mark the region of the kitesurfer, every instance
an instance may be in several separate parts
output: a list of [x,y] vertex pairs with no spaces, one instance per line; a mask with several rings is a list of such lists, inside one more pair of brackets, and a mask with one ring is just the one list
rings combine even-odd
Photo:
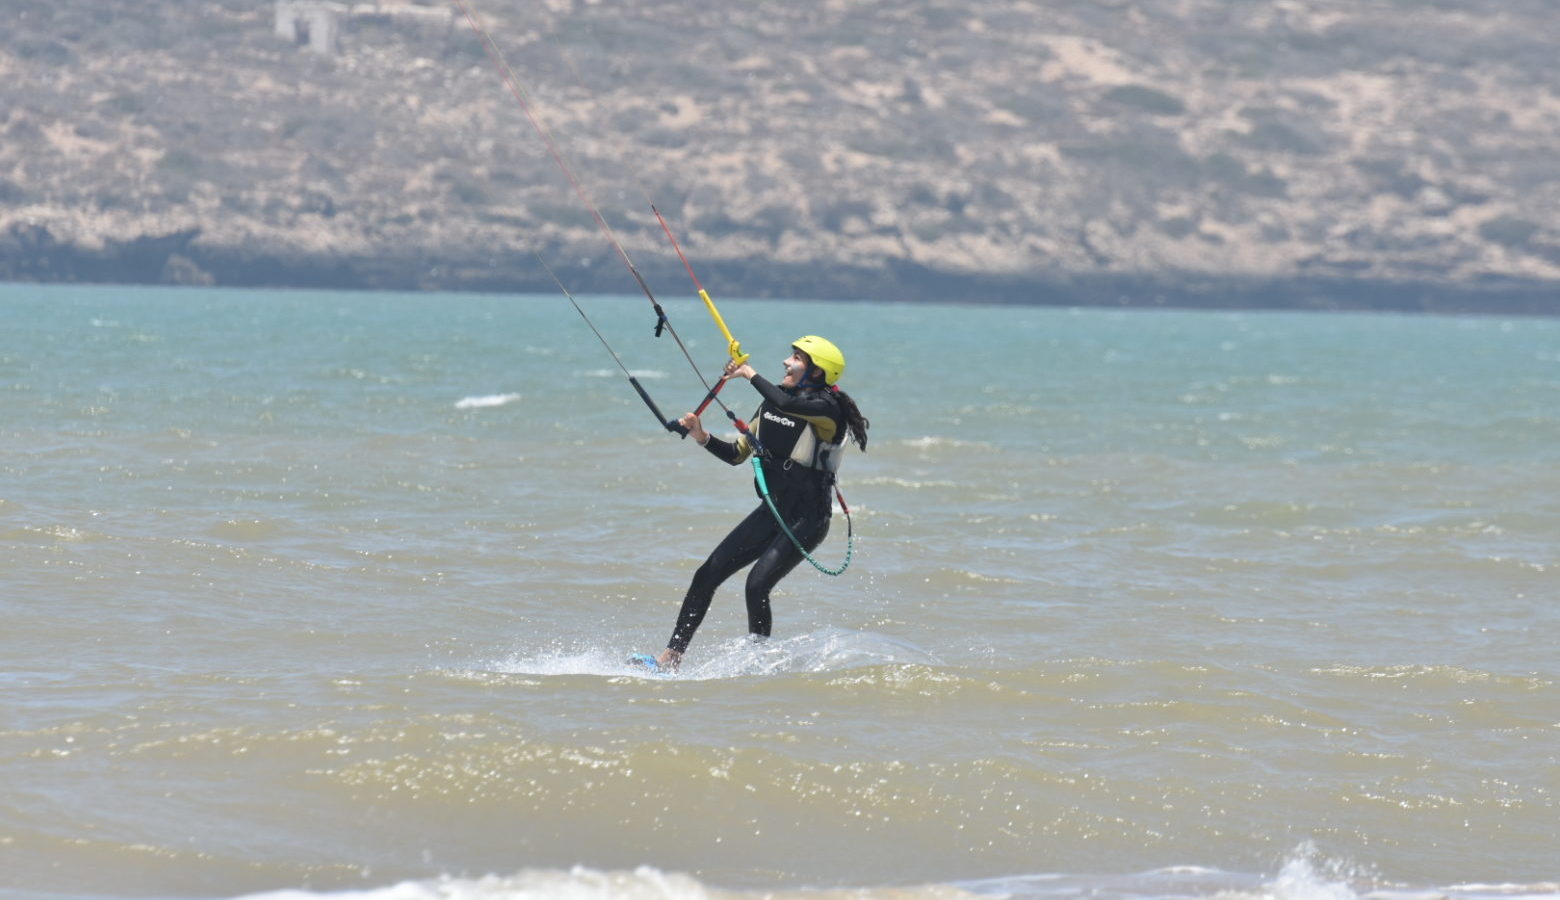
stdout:
[[829,530],[832,491],[847,437],[866,449],[869,423],[852,399],[836,386],[846,366],[838,346],[812,334],[796,339],[784,364],[785,376],[779,384],[771,383],[747,364],[727,363],[724,378],[746,378],[763,398],[748,427],[757,440],[740,433],[730,442],[706,433],[698,415],[690,412],[679,419],[699,445],[724,462],[737,466],[762,449],[760,461],[775,511],[762,501],[720,543],[692,577],[667,648],[654,661],[661,670],[675,670],[705,615],[720,584],[751,563],[745,586],[749,633],[754,640],[765,640],[771,633],[770,590],[805,557],[775,518],[777,513],[808,552],[822,542]]

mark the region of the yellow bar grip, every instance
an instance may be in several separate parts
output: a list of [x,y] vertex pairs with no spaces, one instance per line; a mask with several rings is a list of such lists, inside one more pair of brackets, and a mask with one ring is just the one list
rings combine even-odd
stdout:
[[707,292],[701,287],[698,292],[715,322],[728,342],[729,353],[732,360],[740,365],[748,359],[749,355],[742,352],[740,343],[732,335]]

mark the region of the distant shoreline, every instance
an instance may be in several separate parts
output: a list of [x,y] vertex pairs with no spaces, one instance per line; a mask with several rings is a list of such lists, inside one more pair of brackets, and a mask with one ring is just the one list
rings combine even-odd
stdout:
[[489,27],[540,114],[529,122],[482,39],[437,0],[324,18],[320,34],[305,34],[291,4],[237,0],[140,4],[28,0],[0,35],[0,280],[271,288],[555,293],[537,252],[574,292],[637,293],[592,213],[596,204],[658,295],[692,297],[691,284],[650,211],[655,202],[716,298],[741,296],[1126,308],[1295,309],[1560,316],[1560,216],[1551,5],[1473,0],[1416,9],[1315,0],[1283,5],[1106,0],[1033,6],[925,0],[893,4],[709,4],[651,0],[625,16],[621,4],[488,0]]
[[[1418,312],[1443,314],[1560,315],[1560,283],[1509,278],[1477,283],[1387,280],[1335,274],[1281,277],[1181,273],[1136,275],[1048,272],[1024,276],[957,273],[904,264],[872,269],[852,266],[799,266],[760,260],[699,262],[700,278],[718,296],[737,297],[1131,308]],[[322,255],[266,255],[189,244],[192,233],[132,241],[96,251],[54,242],[0,248],[0,282],[215,286],[213,287],[515,293],[553,293],[558,288],[529,255],[517,251],[510,260],[462,260],[415,250],[399,258]],[[560,264],[556,269],[573,292],[604,294],[637,293],[637,289],[621,266],[603,256],[587,266]],[[688,278],[674,260],[647,258],[635,261],[654,290],[676,297],[685,292]]]

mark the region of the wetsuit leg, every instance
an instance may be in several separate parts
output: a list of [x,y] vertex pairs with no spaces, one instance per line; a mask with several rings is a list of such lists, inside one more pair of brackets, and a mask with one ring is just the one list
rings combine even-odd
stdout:
[[[770,594],[773,588],[803,560],[803,555],[789,538],[775,526],[774,536],[763,549],[746,579],[745,594],[750,633],[768,637],[771,633],[772,621]],[[822,542],[829,530],[829,520],[825,518],[820,520],[801,519],[788,522],[797,538],[810,552]]]
[[706,614],[717,588],[731,576],[759,558],[776,536],[790,544],[780,532],[765,504],[760,504],[725,537],[696,572],[687,591],[668,648],[684,653]]

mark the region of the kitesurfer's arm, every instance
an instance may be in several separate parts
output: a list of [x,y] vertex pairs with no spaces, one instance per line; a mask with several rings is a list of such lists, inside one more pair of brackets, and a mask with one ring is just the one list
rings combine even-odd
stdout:
[[804,416],[822,416],[835,419],[838,415],[838,407],[834,398],[825,391],[806,391],[795,394],[788,393],[772,383],[762,376],[755,373],[750,378],[750,382],[768,402],[783,412]]
[[823,395],[810,392],[794,394],[780,388],[758,373],[749,364],[737,364],[733,362],[727,364],[724,378],[740,377],[748,379],[765,400],[782,411],[805,415],[830,414],[835,406],[831,399]]
[[703,427],[698,415],[690,412],[684,415],[679,421],[688,430],[691,437],[713,455],[730,465],[737,465],[745,461],[750,456],[751,451],[745,438],[739,436],[736,442],[729,442],[710,435]]

